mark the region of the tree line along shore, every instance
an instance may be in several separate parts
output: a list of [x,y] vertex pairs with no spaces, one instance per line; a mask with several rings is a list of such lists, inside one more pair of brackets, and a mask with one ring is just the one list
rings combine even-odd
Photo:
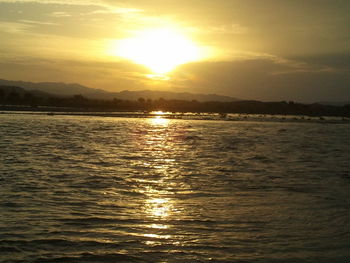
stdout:
[[103,111],[152,111],[185,112],[213,113],[271,114],[294,115],[319,116],[331,116],[350,117],[350,104],[342,106],[325,105],[316,103],[310,104],[297,103],[292,101],[266,102],[247,100],[227,102],[210,101],[202,102],[194,100],[189,101],[185,100],[175,100],[159,98],[157,99],[150,99],[140,98],[136,100],[123,100],[116,98],[111,98],[110,100],[94,99],[87,98],[81,95],[67,96],[58,96],[43,94],[34,94],[30,92],[18,92],[14,89],[9,91],[0,87],[0,110],[5,110],[56,111]]

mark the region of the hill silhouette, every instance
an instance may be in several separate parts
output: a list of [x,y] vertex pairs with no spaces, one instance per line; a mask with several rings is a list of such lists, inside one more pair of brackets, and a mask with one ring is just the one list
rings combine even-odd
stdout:
[[140,111],[147,112],[159,110],[173,112],[218,113],[233,113],[295,115],[324,116],[337,116],[350,117],[350,105],[340,106],[336,106],[317,104],[306,104],[296,103],[292,101],[271,102],[249,101],[228,101],[230,102],[211,101],[183,100],[158,98],[160,99],[146,99],[141,97],[136,100],[124,100],[116,98],[110,99],[91,99],[78,94],[71,96],[59,96],[35,90],[29,91],[20,87],[10,86],[0,86],[0,110],[6,110],[67,111],[94,112],[133,111]]
[[33,92],[33,90],[51,94],[57,96],[73,96],[78,94],[90,99],[111,99],[115,98],[125,100],[136,100],[141,97],[145,99],[152,99],[152,100],[161,98],[169,100],[175,99],[176,100],[186,100],[209,101],[216,101],[227,102],[240,100],[236,98],[214,94],[210,94],[180,93],[167,91],[151,90],[132,91],[126,90],[119,92],[110,92],[100,89],[91,88],[75,83],[47,82],[40,82],[36,83],[32,82],[14,81],[0,79],[0,86],[5,86],[20,87],[27,91]]

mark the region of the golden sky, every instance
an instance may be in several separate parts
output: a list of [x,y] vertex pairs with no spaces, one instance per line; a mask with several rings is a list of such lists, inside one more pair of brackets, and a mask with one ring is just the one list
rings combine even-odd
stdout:
[[20,0],[0,0],[0,78],[12,80],[37,81],[75,82],[88,86],[112,91],[150,89],[222,94],[246,99],[314,101],[321,100],[350,100],[350,1],[344,0],[198,0],[125,0],[121,1],[103,0]]

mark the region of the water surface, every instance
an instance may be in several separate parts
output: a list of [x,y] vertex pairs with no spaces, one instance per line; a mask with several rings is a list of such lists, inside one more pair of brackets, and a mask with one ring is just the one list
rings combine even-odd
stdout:
[[82,116],[59,116],[3,114],[0,119],[0,262],[7,262],[345,262],[350,262],[350,124],[339,124],[292,122],[205,121],[125,118],[109,118]]

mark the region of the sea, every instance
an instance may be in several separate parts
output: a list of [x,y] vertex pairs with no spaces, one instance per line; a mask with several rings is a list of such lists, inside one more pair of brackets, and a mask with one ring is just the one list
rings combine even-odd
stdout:
[[170,118],[159,113],[151,117],[129,116],[120,117],[4,112],[0,116],[0,263],[25,262],[45,263],[50,262],[160,262],[242,262],[291,263],[308,262],[323,263],[350,262],[350,123],[343,120],[243,116],[235,119],[199,117],[193,118]]

